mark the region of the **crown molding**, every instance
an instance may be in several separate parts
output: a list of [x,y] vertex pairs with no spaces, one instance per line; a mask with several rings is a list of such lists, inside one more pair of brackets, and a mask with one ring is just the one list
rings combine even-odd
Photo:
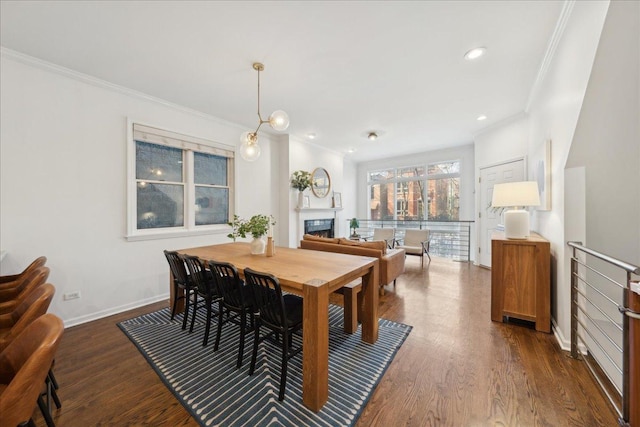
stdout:
[[344,159],[347,153],[346,153],[326,147],[314,142],[311,142],[301,137],[290,135],[290,139],[295,142],[307,145],[336,155]]
[[529,113],[531,106],[535,100],[546,77],[549,66],[551,63],[558,45],[563,35],[575,4],[576,0],[566,0],[564,3],[553,33],[551,37],[533,85],[530,92],[524,111]]
[[150,102],[211,121],[224,125],[236,128],[242,131],[246,127],[236,123],[230,122],[212,115],[177,104],[122,86],[61,66],[54,64],[50,62],[15,51],[4,47],[0,47],[0,57],[3,59],[9,59],[46,71],[50,72],[103,89],[141,100]]

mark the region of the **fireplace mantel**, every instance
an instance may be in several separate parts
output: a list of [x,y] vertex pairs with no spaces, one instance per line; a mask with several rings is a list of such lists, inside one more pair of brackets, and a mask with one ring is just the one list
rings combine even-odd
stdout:
[[343,208],[323,208],[320,207],[316,208],[295,208],[295,211],[300,212],[319,212],[326,211],[324,212],[330,211],[334,212],[343,210]]
[[341,234],[339,216],[343,208],[318,207],[300,208],[296,207],[295,210],[297,219],[296,232],[297,240],[291,243],[296,246],[302,238],[304,233],[304,219],[321,219],[330,215],[335,219],[334,226],[334,236],[340,236]]

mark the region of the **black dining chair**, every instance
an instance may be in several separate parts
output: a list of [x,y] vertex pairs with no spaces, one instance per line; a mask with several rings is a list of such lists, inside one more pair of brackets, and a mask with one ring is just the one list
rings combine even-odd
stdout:
[[[244,355],[244,348],[246,332],[250,332],[255,324],[254,319],[254,312],[252,306],[252,299],[251,290],[239,276],[237,269],[232,264],[210,260],[208,263],[209,268],[213,275],[218,291],[218,295],[222,296],[222,309],[219,309],[217,334],[214,347],[214,351],[218,350],[223,324],[227,322],[232,322],[240,325],[240,337],[237,364],[237,368],[241,367]],[[247,314],[249,314],[251,328],[247,330]],[[224,319],[225,310],[228,318]]]
[[[255,271],[249,268],[245,268],[244,272],[247,285],[251,288],[255,312],[254,342],[249,376],[253,374],[255,368],[259,343],[269,337],[275,335],[277,341],[281,344],[282,350],[279,397],[280,401],[284,400],[288,360],[302,351],[302,346],[292,349],[292,334],[302,329],[303,317],[303,299],[292,294],[283,295],[278,279],[272,275]],[[259,329],[264,326],[272,331],[261,337]],[[282,342],[277,338],[282,334]]]
[[191,281],[184,263],[177,251],[170,251],[164,250],[164,253],[169,265],[171,273],[173,277],[173,295],[174,293],[171,315],[171,320],[175,319],[176,309],[179,300],[184,299],[185,303],[183,318],[182,329],[186,329],[187,320],[189,312],[191,300],[194,298],[196,293],[195,286]]
[[[191,281],[195,286],[196,291],[194,297],[191,321],[189,332],[193,332],[197,310],[201,306],[206,307],[206,319],[205,332],[203,340],[203,346],[207,346],[209,336],[212,317],[215,312],[217,316],[222,308],[221,303],[222,299],[218,292],[217,287],[212,274],[206,268],[204,263],[197,256],[179,255],[187,267]],[[218,307],[217,311],[213,309],[215,303]],[[198,296],[201,296],[201,302],[198,301]]]

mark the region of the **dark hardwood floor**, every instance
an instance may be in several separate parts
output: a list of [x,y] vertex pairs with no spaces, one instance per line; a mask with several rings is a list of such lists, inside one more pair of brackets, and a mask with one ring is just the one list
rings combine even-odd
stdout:
[[[581,362],[572,359],[560,349],[554,337],[523,326],[490,322],[490,271],[468,264],[435,258],[428,268],[420,269],[419,258],[408,257],[405,273],[398,280],[395,289],[390,285],[380,303],[379,317],[413,325],[413,330],[395,358],[359,419],[358,426],[615,426],[617,417]],[[168,303],[163,302],[67,329],[56,358],[55,373],[60,386],[59,395],[64,403],[62,409],[53,412],[57,426],[119,426],[142,425],[165,426],[197,425],[149,366],[135,347],[115,324],[120,321],[161,308]],[[37,410],[33,416],[38,426],[45,425]],[[341,304],[341,297],[336,295],[333,302]]]

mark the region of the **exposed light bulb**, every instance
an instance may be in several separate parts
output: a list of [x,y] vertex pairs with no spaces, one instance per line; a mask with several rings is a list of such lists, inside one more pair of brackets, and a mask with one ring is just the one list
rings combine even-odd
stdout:
[[268,123],[275,131],[285,131],[289,126],[289,118],[286,112],[279,110],[274,111],[269,117],[267,121],[263,120],[260,111],[260,72],[264,70],[264,65],[257,62],[253,64],[253,69],[258,72],[258,112],[257,110],[259,121],[258,126],[254,132],[246,131],[240,137],[241,144],[239,150],[242,158],[248,161],[254,161],[259,157],[261,150],[258,144],[258,138],[257,133],[263,123]]
[[287,129],[289,125],[289,118],[286,112],[280,110],[276,110],[270,115],[269,119],[269,123],[272,128],[277,131],[283,131]]
[[257,160],[260,155],[261,151],[260,147],[257,143],[253,142],[246,141],[241,144],[240,149],[240,154],[243,159],[247,161],[253,161]]

